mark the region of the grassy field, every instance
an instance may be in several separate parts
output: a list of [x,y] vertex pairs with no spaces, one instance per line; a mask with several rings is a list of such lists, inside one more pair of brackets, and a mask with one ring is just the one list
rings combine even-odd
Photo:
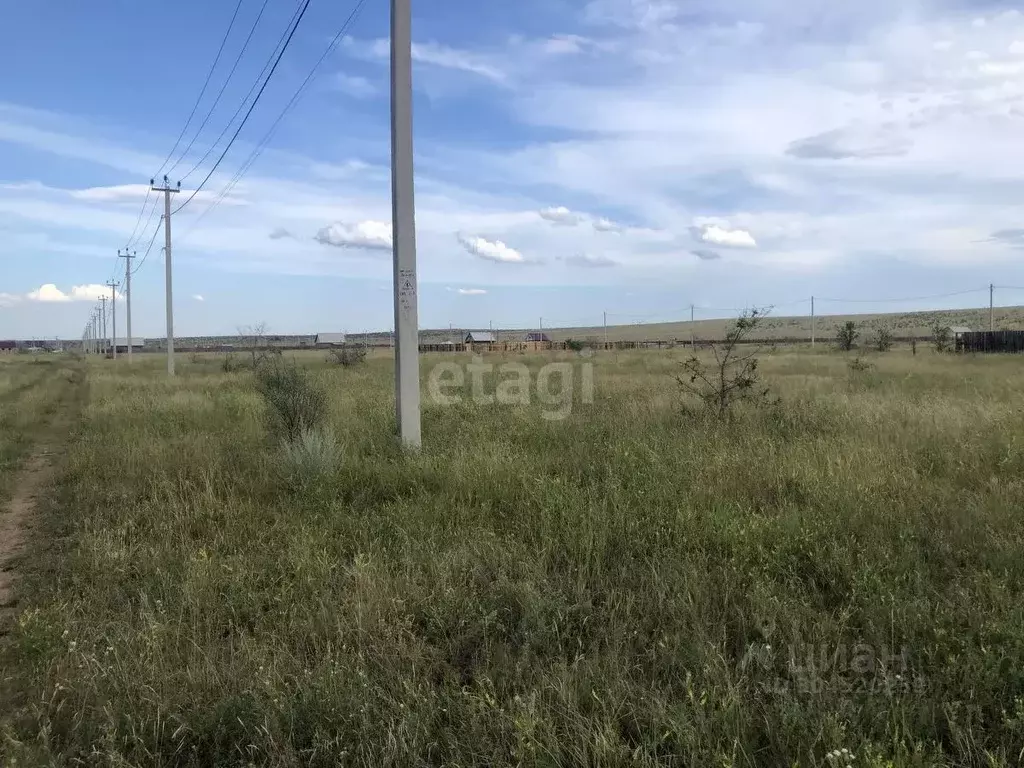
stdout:
[[[897,337],[930,338],[934,324],[965,326],[974,330],[989,330],[989,309],[945,310],[876,314],[819,315],[815,321],[816,339],[834,339],[837,328],[849,321],[855,322],[866,344],[879,328],[887,328]],[[689,341],[692,333],[697,339],[721,340],[734,322],[732,318],[702,320],[694,322],[644,323],[629,325],[608,325],[608,341],[678,340]],[[758,328],[756,336],[762,339],[798,339],[810,340],[812,330],[809,306],[807,312],[799,316],[785,316],[773,311]],[[1001,330],[1024,330],[1024,307],[996,307],[993,313],[994,327]],[[552,340],[563,341],[569,338],[603,340],[605,330],[600,327],[558,328],[548,332]]]
[[[871,358],[873,368],[852,371],[841,353],[775,352],[761,363],[776,404],[742,410],[724,424],[704,417],[678,391],[672,352],[560,358],[576,368],[593,363],[594,402],[576,398],[566,419],[544,419],[545,405],[423,404],[423,454],[409,457],[394,447],[391,360],[376,358],[354,368],[328,368],[318,355],[301,360],[325,392],[339,460],[324,463],[330,440],[296,457],[270,428],[251,372],[223,373],[218,359],[181,359],[173,382],[162,375],[163,358],[88,362],[88,399],[73,430],[41,536],[48,542],[23,576],[23,610],[0,655],[0,765],[173,766],[1017,766],[1024,755],[1024,399],[1021,358],[892,353]],[[37,375],[32,365],[16,361],[0,368],[6,397]],[[550,359],[510,356],[538,373]],[[65,363],[53,363],[45,376],[64,377]]]

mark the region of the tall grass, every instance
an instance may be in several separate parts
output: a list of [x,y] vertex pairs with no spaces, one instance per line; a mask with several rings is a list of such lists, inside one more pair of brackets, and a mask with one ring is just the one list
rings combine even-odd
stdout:
[[276,468],[281,449],[265,440],[262,398],[247,378],[198,369],[169,383],[157,375],[93,365],[90,401],[70,454],[56,521],[67,537],[41,565],[6,651],[1,698],[4,763],[197,766],[474,765],[827,766],[846,748],[858,766],[1014,766],[1024,748],[1024,527],[1024,413],[1017,360],[891,355],[853,376],[841,356],[773,354],[762,365],[779,407],[747,410],[728,423],[689,417],[671,376],[679,365],[666,355],[609,355],[597,358],[596,402],[561,421],[544,421],[539,406],[424,406],[424,453],[407,456],[393,444],[391,368],[380,359],[352,369],[318,367],[315,375],[328,386],[327,419],[346,456],[318,476],[318,494],[298,493]]

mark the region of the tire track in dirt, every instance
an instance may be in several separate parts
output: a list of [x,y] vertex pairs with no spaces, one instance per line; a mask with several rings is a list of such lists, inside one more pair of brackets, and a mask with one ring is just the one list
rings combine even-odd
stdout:
[[12,486],[13,493],[0,512],[0,636],[6,634],[9,622],[17,612],[18,597],[16,592],[19,562],[29,549],[29,541],[40,501],[52,488],[57,466],[56,456],[60,453],[73,419],[83,399],[85,375],[81,368],[60,371],[62,376],[70,373],[69,386],[61,388],[50,416],[41,426],[41,436],[15,476]]

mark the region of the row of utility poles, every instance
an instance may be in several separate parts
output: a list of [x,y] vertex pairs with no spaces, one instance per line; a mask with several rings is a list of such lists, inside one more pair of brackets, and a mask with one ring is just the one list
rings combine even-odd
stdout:
[[[416,256],[412,118],[412,40],[410,0],[391,0],[391,142],[393,257],[393,287],[394,299],[396,415],[401,442],[408,448],[417,449],[421,446],[421,412],[419,382],[418,286]],[[169,377],[175,374],[173,323],[171,196],[181,190],[180,182],[173,188],[165,175],[161,186],[150,180],[151,191],[164,193],[164,209],[167,370]],[[100,338],[106,344],[105,329],[102,336],[95,314],[83,334],[83,341],[93,350],[98,349]],[[130,283],[132,255],[126,253],[126,286],[128,302],[128,354],[131,355],[131,334]],[[104,296],[103,323],[106,317]]]

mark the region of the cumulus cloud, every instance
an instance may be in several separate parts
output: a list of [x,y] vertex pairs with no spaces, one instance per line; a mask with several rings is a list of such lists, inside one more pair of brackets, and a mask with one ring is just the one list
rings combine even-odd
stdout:
[[741,229],[732,229],[714,224],[704,224],[706,225],[690,227],[690,232],[694,239],[700,242],[722,247],[743,248],[754,248],[758,245],[750,233]]
[[526,263],[526,259],[520,252],[498,240],[490,240],[477,236],[470,236],[460,233],[456,236],[461,245],[471,254],[486,260],[501,263]]
[[708,249],[697,249],[690,251],[693,255],[702,260],[717,260],[721,258],[720,254],[715,251]]
[[20,301],[21,297],[14,294],[4,293],[0,293],[0,307],[7,307],[12,306]]
[[203,302],[206,300],[205,299],[202,295],[198,294],[194,294],[192,297],[195,301],[199,302]]
[[570,226],[574,226],[580,223],[583,219],[582,215],[572,212],[567,208],[562,206],[545,208],[539,211],[540,217],[548,221],[559,225]]
[[601,232],[611,232],[616,233],[622,231],[623,227],[615,222],[605,218],[598,218],[592,222],[592,225],[595,230]]
[[289,238],[294,238],[294,235],[287,229],[279,226],[269,233],[269,239],[275,240]]
[[612,259],[602,255],[579,254],[566,258],[566,263],[572,266],[587,268],[615,267],[618,263]]
[[[109,298],[110,294],[108,286],[96,284],[89,284],[74,286],[66,293],[52,283],[48,283],[35,290],[28,293],[26,297],[29,301],[48,302],[97,301],[102,297]],[[119,293],[115,293],[118,300],[123,296]]]
[[315,239],[322,244],[336,247],[388,251],[393,249],[392,227],[388,223],[376,221],[365,221],[352,224],[338,222],[323,228],[316,234]]

